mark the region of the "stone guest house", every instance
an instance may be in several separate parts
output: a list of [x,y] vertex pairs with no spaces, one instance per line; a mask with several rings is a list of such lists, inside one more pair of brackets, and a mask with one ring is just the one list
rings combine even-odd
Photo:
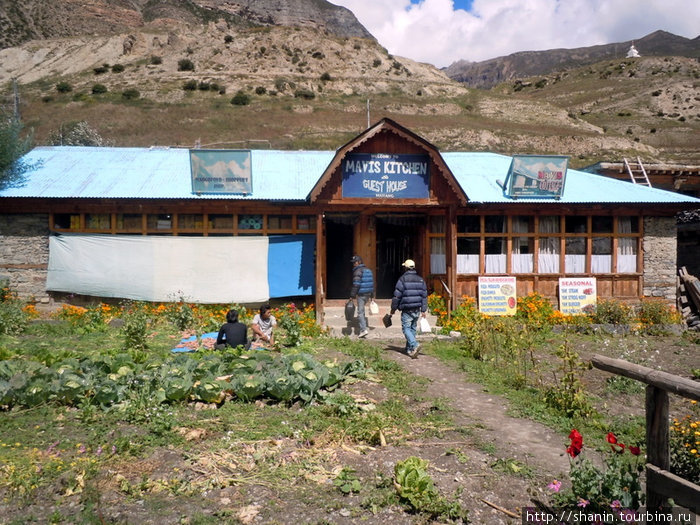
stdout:
[[232,181],[247,177],[249,185],[231,190],[198,188],[192,179],[193,158],[213,152],[162,148],[38,147],[24,159],[39,166],[29,173],[25,186],[0,191],[0,272],[21,295],[46,302],[65,298],[65,294],[161,301],[180,297],[199,302],[258,302],[273,298],[307,296],[318,304],[349,296],[350,256],[356,253],[376,272],[378,298],[390,298],[403,259],[412,258],[433,292],[452,292],[453,306],[462,295],[476,296],[479,276],[516,276],[518,297],[536,291],[556,301],[559,277],[596,277],[598,297],[635,301],[647,296],[675,301],[676,243],[676,212],[700,207],[700,199],[570,169],[550,176],[550,192],[540,192],[527,177],[510,172],[520,159],[491,153],[441,152],[426,140],[389,119],[383,119],[334,152],[257,150],[235,153],[243,157],[224,166],[229,151],[202,167],[210,174],[226,168]]

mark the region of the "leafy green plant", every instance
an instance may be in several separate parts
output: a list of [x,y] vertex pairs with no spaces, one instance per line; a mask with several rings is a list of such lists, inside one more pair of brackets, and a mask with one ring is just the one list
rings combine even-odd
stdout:
[[687,415],[680,418],[675,418],[670,429],[670,446],[671,462],[670,471],[679,476],[696,484],[700,483],[700,418]]
[[682,318],[678,312],[664,301],[645,299],[641,301],[638,308],[637,315],[639,321],[642,325],[642,329],[645,333],[654,334],[659,334],[663,332],[665,326],[682,323]]
[[602,324],[610,324],[617,325],[628,324],[631,319],[631,309],[626,305],[614,299],[599,299],[591,314],[589,314],[593,323]]
[[359,479],[355,474],[355,470],[349,467],[344,467],[333,481],[333,485],[344,494],[359,493],[362,488],[362,485]]
[[147,332],[149,325],[149,316],[143,304],[137,303],[126,303],[123,309],[124,313],[123,318],[124,324],[122,329],[124,336],[124,349],[128,351],[144,351],[148,349]]
[[140,93],[137,89],[129,88],[131,89],[127,89],[122,92],[122,97],[126,100],[134,100],[140,98]]
[[239,90],[230,101],[232,105],[242,106],[250,104],[251,99],[250,95],[249,95],[244,92]]
[[60,81],[62,82],[57,83],[55,87],[56,87],[56,90],[60,93],[67,93],[73,90],[72,85],[65,81]]
[[559,370],[562,374],[554,386],[549,387],[545,392],[544,399],[549,406],[560,411],[568,417],[588,417],[594,412],[586,396],[580,377],[581,372],[590,368],[590,365],[581,361],[578,354],[570,346],[568,339],[555,351],[555,355],[561,359]]
[[195,70],[195,66],[193,62],[189,59],[186,58],[178,60],[178,71],[193,71]]
[[459,501],[450,501],[440,495],[427,471],[429,462],[414,455],[397,463],[394,470],[395,480],[395,487],[400,498],[400,501],[410,506],[414,511],[427,514],[432,518],[437,518],[454,520],[459,522],[468,523],[468,511],[462,508]]
[[92,94],[103,94],[107,92],[108,90],[106,86],[98,83],[99,84],[94,84],[91,90]]
[[29,317],[27,313],[24,309],[24,304],[18,299],[11,298],[6,300],[0,301],[0,334],[5,334],[10,335],[22,333],[25,329],[29,321]]

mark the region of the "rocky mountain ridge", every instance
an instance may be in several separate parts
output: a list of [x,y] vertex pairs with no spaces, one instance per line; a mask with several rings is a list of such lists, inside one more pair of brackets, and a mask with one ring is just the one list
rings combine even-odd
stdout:
[[215,0],[53,0],[49,2],[42,0],[0,0],[0,49],[19,45],[29,40],[81,36],[102,36],[126,32],[170,28],[187,25],[200,26],[216,20],[231,27],[264,26],[282,26],[311,28],[340,37],[350,37],[373,38],[348,9],[320,0]]
[[478,62],[458,61],[443,69],[449,77],[470,87],[488,89],[500,83],[540,75],[546,75],[592,64],[606,60],[618,60],[626,57],[627,52],[633,44],[642,56],[679,56],[700,59],[700,37],[690,39],[671,34],[664,31],[656,31],[637,40],[572,49],[555,49],[543,51],[526,51]]

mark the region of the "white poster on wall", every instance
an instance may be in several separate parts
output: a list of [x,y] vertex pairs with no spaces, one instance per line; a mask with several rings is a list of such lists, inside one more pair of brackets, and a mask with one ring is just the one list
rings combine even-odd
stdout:
[[597,300],[596,278],[592,277],[582,277],[578,278],[559,278],[559,311],[565,314],[579,314],[584,313],[584,308],[590,306],[595,307]]

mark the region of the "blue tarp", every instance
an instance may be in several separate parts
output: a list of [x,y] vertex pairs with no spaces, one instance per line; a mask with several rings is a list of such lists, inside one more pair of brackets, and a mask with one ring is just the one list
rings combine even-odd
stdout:
[[268,260],[268,275],[269,293],[271,298],[289,297],[314,294],[314,286],[315,274],[314,270],[315,240],[315,235],[281,235],[269,237]]

